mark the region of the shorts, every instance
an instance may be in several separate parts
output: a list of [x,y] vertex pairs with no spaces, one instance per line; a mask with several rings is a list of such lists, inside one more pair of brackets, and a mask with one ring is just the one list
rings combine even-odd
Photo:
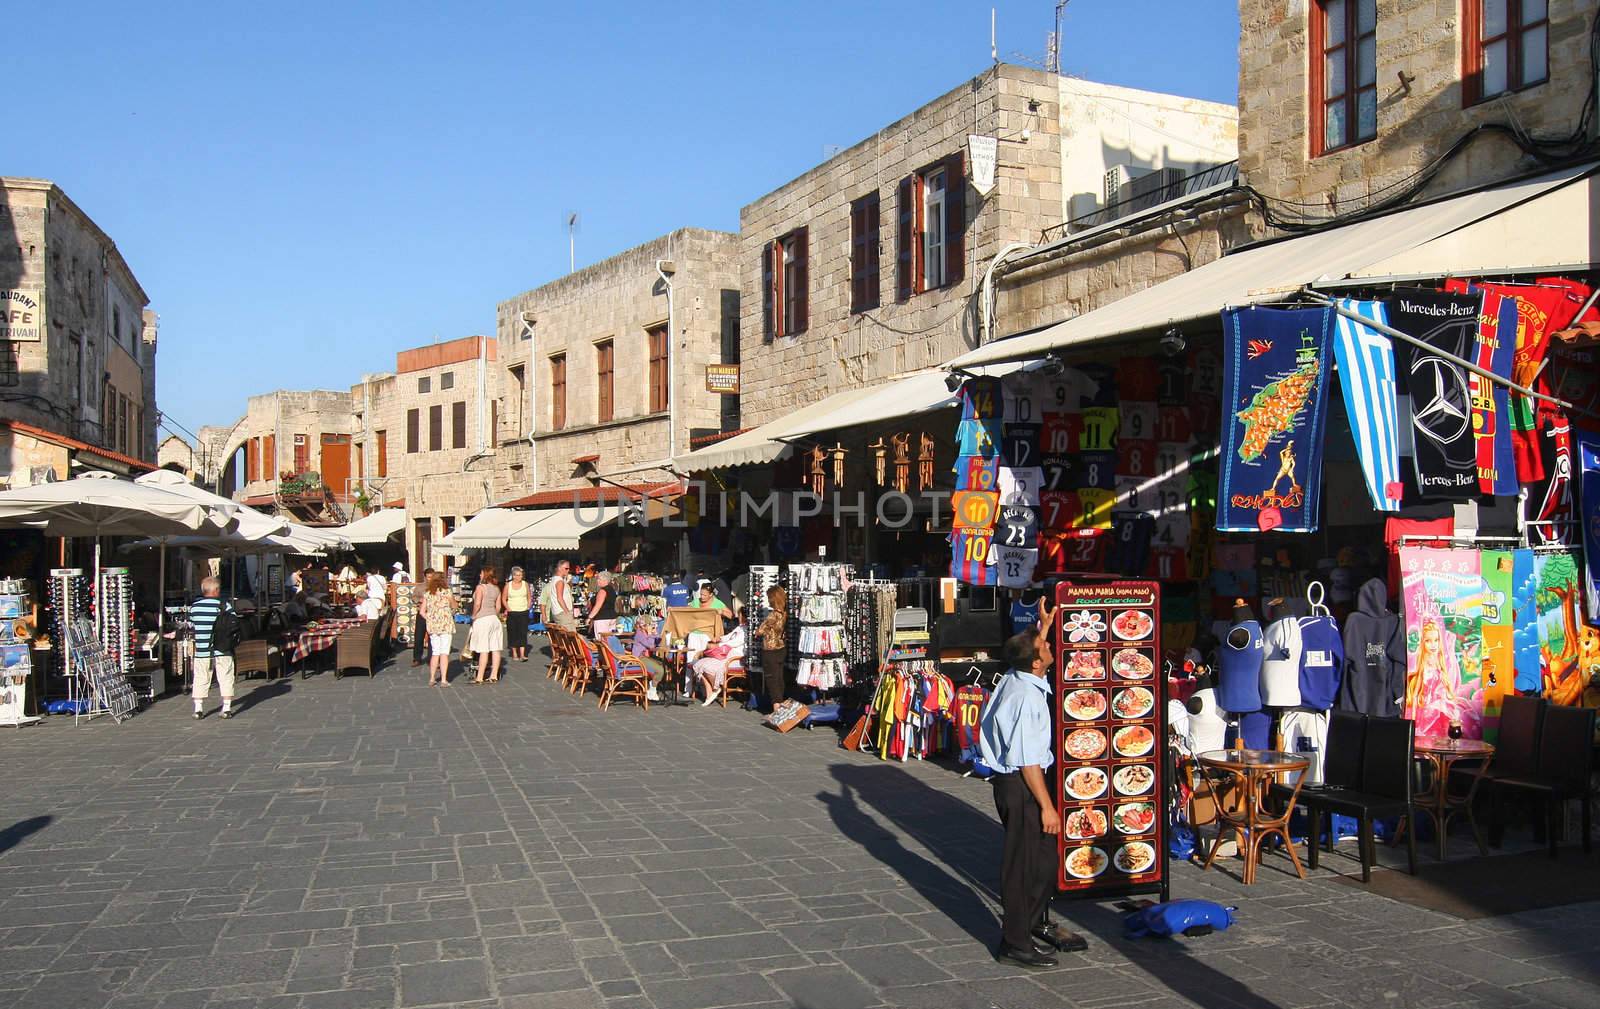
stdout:
[[235,677],[235,657],[226,653],[213,656],[196,656],[194,660],[192,696],[197,700],[203,700],[208,696],[214,672],[221,696],[225,698],[234,697]]
[[428,640],[431,656],[443,656],[448,657],[451,651],[452,643],[452,634],[447,633],[443,634],[428,634]]

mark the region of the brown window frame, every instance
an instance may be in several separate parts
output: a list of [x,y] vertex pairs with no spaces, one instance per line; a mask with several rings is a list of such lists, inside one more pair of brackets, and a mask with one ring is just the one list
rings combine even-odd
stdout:
[[465,400],[456,400],[451,405],[451,449],[464,449],[467,445],[467,404]]
[[376,450],[375,467],[375,475],[379,478],[387,478],[387,430],[376,430],[375,435]]
[[421,449],[421,425],[419,408],[412,408],[407,411],[407,421],[406,454],[417,454]]
[[443,404],[433,404],[428,409],[428,443],[430,452],[443,451]]
[[[1326,0],[1314,0],[1311,10],[1307,101],[1310,112],[1310,134],[1312,158],[1353,148],[1377,138],[1376,113],[1371,135],[1358,136],[1360,98],[1363,93],[1371,92],[1376,107],[1376,40],[1378,17],[1375,13],[1373,31],[1362,34],[1359,29],[1360,0],[1344,0],[1344,25],[1343,42],[1333,46],[1327,46],[1327,17]],[[1345,90],[1332,98],[1326,97],[1326,60],[1335,53],[1343,61]],[[1341,105],[1345,119],[1345,137],[1341,143],[1328,146],[1326,134],[1329,109]],[[1373,40],[1374,58],[1373,84],[1360,85],[1360,45],[1369,36]]]
[[[964,155],[958,152],[929,164],[901,180],[897,192],[896,300],[903,302],[918,294],[951,288],[962,283],[965,273],[967,214],[967,191]],[[945,173],[941,252],[943,259],[940,284],[928,285],[925,266],[926,232],[926,185],[929,178],[941,171]]]
[[857,314],[881,306],[881,203],[880,194],[874,191],[851,202],[851,314]]
[[499,400],[489,400],[489,421],[486,439],[487,448],[493,449],[498,447]]
[[551,381],[551,429],[561,431],[566,427],[567,387],[567,356],[563,353],[549,357]]
[[[1550,76],[1550,55],[1549,48],[1550,22],[1547,2],[1544,18],[1526,23],[1522,22],[1523,0],[1506,0],[1506,30],[1500,35],[1484,38],[1483,0],[1463,0],[1461,23],[1462,27],[1463,107],[1469,107],[1507,94],[1511,94],[1548,83]],[[1503,40],[1506,44],[1506,89],[1490,94],[1483,93],[1484,49]],[[1543,27],[1545,39],[1545,75],[1537,80],[1523,80],[1523,34]]]
[[297,476],[310,470],[310,448],[308,436],[296,433],[293,437],[293,456],[294,474]]
[[763,328],[764,338],[768,343],[777,338],[798,336],[809,328],[809,228],[802,226],[777,237],[763,247],[762,258],[763,288]]
[[275,434],[267,434],[262,441],[261,462],[261,468],[264,479],[277,479]]
[[670,405],[669,386],[669,353],[668,326],[662,324],[646,329],[648,361],[648,398],[649,412],[655,414],[667,411]]
[[615,345],[613,339],[599,341],[594,345],[596,353],[597,403],[597,423],[605,423],[612,421],[615,415]]

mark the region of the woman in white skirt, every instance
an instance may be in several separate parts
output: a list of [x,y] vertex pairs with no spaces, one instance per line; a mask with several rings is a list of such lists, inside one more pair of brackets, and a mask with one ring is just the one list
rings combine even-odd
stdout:
[[[498,682],[505,642],[505,634],[502,619],[506,612],[505,600],[493,567],[485,565],[480,572],[479,583],[473,593],[468,648],[478,656],[477,676],[472,683]],[[487,668],[490,674],[486,681],[484,676]]]

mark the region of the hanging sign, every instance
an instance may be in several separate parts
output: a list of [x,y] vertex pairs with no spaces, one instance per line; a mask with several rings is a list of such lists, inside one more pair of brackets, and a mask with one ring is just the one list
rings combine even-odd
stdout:
[[707,364],[706,369],[706,388],[708,392],[718,394],[738,394],[740,390],[740,366],[736,364]]
[[1062,706],[1056,743],[1057,797],[1063,827],[1058,838],[1057,888],[1063,893],[1099,899],[1108,894],[1158,890],[1166,900],[1168,884],[1165,796],[1166,744],[1164,678],[1160,674],[1160,589],[1153,581],[1060,583],[1055,591],[1059,617],[1055,629],[1055,697]]
[[969,135],[968,139],[972,186],[981,194],[986,195],[994,188],[997,157],[997,138],[991,136]]

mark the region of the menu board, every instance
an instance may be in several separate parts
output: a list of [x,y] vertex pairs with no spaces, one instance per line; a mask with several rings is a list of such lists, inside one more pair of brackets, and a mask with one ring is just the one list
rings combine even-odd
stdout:
[[1148,581],[1061,582],[1056,588],[1055,695],[1060,705],[1056,743],[1057,799],[1063,825],[1058,846],[1058,889],[1066,894],[1100,895],[1159,889],[1165,899],[1167,880],[1165,792],[1166,743],[1164,681],[1161,673],[1159,585]]

